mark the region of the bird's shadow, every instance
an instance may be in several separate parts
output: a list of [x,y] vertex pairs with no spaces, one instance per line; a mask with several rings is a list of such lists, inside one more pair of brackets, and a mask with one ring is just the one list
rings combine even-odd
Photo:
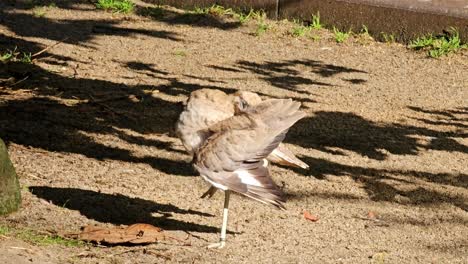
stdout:
[[214,215],[190,209],[188,210],[179,208],[171,204],[162,204],[152,201],[139,198],[133,198],[120,194],[109,194],[88,190],[73,188],[64,188],[40,186],[33,186],[29,188],[32,194],[53,204],[59,206],[72,210],[77,210],[83,215],[90,219],[105,223],[110,223],[116,225],[129,225],[137,223],[145,223],[154,225],[169,230],[173,230],[192,231],[206,233],[215,233],[219,232],[219,228],[190,222],[177,220],[172,218],[172,214],[195,215],[209,217],[214,217]]

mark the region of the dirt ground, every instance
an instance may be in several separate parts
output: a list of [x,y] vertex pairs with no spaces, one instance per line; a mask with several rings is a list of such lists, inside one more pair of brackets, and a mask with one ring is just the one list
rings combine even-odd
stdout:
[[[14,77],[0,85],[0,137],[5,140],[22,185],[23,204],[19,212],[0,218],[0,225],[16,230],[33,230],[40,233],[59,234],[77,232],[85,225],[113,226],[149,223],[184,241],[168,240],[145,246],[71,246],[35,243],[10,234],[0,236],[0,263],[159,263],[163,262],[214,263],[468,263],[468,51],[439,59],[429,59],[424,53],[412,51],[399,44],[379,43],[357,36],[341,44],[336,44],[328,30],[317,31],[320,40],[290,36],[291,23],[279,22],[262,35],[255,36],[256,21],[242,25],[230,18],[185,14],[180,10],[168,8],[162,17],[114,14],[98,10],[88,2],[56,1],[56,6],[46,7],[40,13],[29,4],[0,1],[0,47],[35,53],[49,47],[30,64],[13,63],[0,69],[0,78]],[[189,158],[172,129],[188,93],[200,88],[211,88],[231,92],[241,89],[258,92],[265,98],[292,98],[301,102],[308,115],[291,129],[285,141],[311,168],[304,170],[272,166],[272,176],[288,195],[285,212],[239,196],[232,197],[227,247],[221,250],[208,250],[205,245],[218,240],[223,200],[221,192],[210,199],[199,199],[208,186],[187,163]],[[318,217],[318,222],[304,220],[303,209]]]

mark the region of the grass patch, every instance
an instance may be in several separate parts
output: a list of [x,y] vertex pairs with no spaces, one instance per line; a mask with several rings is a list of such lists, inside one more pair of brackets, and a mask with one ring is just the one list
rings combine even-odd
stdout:
[[144,16],[148,16],[153,18],[155,19],[159,19],[165,16],[165,11],[163,7],[159,6],[156,6],[152,7],[145,7],[140,10],[141,13],[140,14]]
[[324,28],[323,27],[323,25],[320,20],[320,14],[321,13],[317,12],[317,15],[312,15],[310,26],[312,29],[316,29],[316,30]]
[[220,5],[215,4],[211,6],[203,8],[197,7],[195,7],[193,11],[190,12],[192,13],[202,15],[211,15],[215,16],[232,15],[236,13],[230,8],[226,8]]
[[337,43],[342,43],[348,39],[351,33],[351,31],[345,32],[341,31],[335,27],[333,27],[333,31],[335,40]]
[[43,7],[37,7],[33,8],[32,12],[33,16],[38,18],[45,17],[46,13],[46,7],[42,6]]
[[257,20],[262,20],[266,19],[266,14],[264,11],[260,10],[254,11],[256,10],[250,9],[250,10],[248,13],[240,12],[233,15],[238,19],[241,24],[245,24],[247,22],[252,19]]
[[187,55],[187,53],[185,51],[181,50],[177,50],[173,52],[173,55],[180,57],[186,57]]
[[304,36],[308,33],[309,33],[313,30],[319,30],[323,28],[323,26],[320,21],[320,15],[318,12],[317,15],[312,15],[310,22],[308,20],[308,25],[307,25],[303,22],[296,20],[293,21],[294,25],[293,30],[292,28],[291,35],[292,35],[296,37],[300,37]]
[[310,26],[306,26],[301,22],[297,20],[294,20],[294,24],[293,28],[291,32],[291,35],[295,37],[301,37],[305,36],[308,32],[310,32],[312,28]]
[[322,38],[318,35],[312,34],[307,37],[314,41],[318,41]]
[[381,32],[381,34],[382,38],[385,43],[394,43],[396,39],[394,35],[395,34],[390,33],[389,35],[389,33]]
[[435,37],[431,34],[423,37],[418,38],[414,40],[409,44],[409,48],[416,50],[426,50],[428,55],[433,58],[438,58],[444,55],[447,55],[451,53],[455,53],[462,49],[468,48],[468,44],[462,44],[459,34],[457,30],[452,28],[450,31],[443,35]]
[[40,234],[32,230],[19,230],[15,235],[17,238],[34,244],[37,245],[60,245],[70,247],[77,247],[85,245],[85,243],[81,241],[63,238],[59,236],[44,234]]
[[370,33],[368,28],[366,25],[362,25],[362,27],[358,35],[357,36],[358,42],[364,45],[369,43],[374,40]]
[[28,229],[13,229],[6,226],[0,225],[0,235],[4,235],[4,236],[8,235],[27,242],[37,245],[60,245],[70,247],[75,247],[84,246],[86,243],[80,240],[68,239],[59,236],[47,234],[41,234],[36,231]]
[[16,48],[12,50],[8,50],[2,53],[0,53],[0,62],[5,63],[12,61],[10,62],[19,62],[29,64],[33,63],[32,62],[32,54],[29,52],[23,52],[17,51],[17,47],[14,47]]
[[10,233],[10,229],[8,227],[4,226],[0,226],[0,235],[3,235],[4,236]]
[[362,25],[362,30],[361,28],[360,34],[364,36],[364,37],[371,38],[371,36],[369,32],[368,27],[366,25]]
[[97,0],[99,1],[95,4],[98,9],[102,9],[107,11],[109,10],[117,13],[121,13],[125,14],[129,13],[133,11],[135,7],[135,5],[132,1],[128,0]]
[[269,24],[262,20],[258,22],[257,27],[255,33],[256,36],[260,36],[267,32],[270,28]]
[[230,8],[226,8],[220,5],[215,4],[211,6],[203,8],[195,7],[193,11],[188,11],[193,14],[204,15],[210,15],[219,17],[224,16],[229,16],[234,18],[238,20],[242,25],[253,19],[256,20],[262,20],[266,18],[266,15],[264,11],[260,10],[254,11],[256,10],[251,9],[247,12],[238,12]]

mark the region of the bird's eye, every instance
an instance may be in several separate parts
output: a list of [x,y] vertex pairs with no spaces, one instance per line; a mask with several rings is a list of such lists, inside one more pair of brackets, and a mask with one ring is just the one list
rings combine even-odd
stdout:
[[248,104],[243,98],[239,98],[239,109],[242,110],[246,110],[247,106],[248,108]]

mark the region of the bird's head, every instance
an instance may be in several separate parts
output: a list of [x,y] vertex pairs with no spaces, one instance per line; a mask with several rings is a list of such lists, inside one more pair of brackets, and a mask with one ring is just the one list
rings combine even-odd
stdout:
[[237,113],[244,112],[248,107],[258,105],[262,100],[258,94],[252,92],[246,91],[239,91],[234,94],[234,98],[233,98],[235,109],[235,113]]

